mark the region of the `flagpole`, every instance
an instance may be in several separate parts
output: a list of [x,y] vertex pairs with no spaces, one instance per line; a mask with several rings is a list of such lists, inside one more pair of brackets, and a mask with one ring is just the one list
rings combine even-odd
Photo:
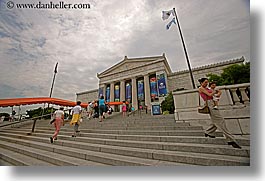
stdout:
[[[53,90],[53,86],[54,86],[55,79],[57,72],[58,62],[57,62],[54,70],[54,74],[51,88],[49,97],[51,98]],[[48,107],[49,109],[49,105],[48,103]]]
[[185,45],[181,30],[177,15],[176,10],[175,12],[175,8],[173,8],[174,13],[176,18],[178,27],[180,34],[183,46],[183,47],[185,54],[186,59],[188,66],[191,79],[193,88],[194,89],[196,88],[195,85],[193,76],[189,60],[187,51]]
[[51,88],[49,97],[51,98],[54,84],[56,73],[57,75],[57,70],[58,62],[57,62],[55,67],[53,79]]

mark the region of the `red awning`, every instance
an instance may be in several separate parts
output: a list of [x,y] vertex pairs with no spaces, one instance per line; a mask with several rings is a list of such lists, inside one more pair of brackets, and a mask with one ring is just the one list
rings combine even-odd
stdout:
[[[22,98],[4,99],[0,99],[0,107],[16,106],[23,105],[39,104],[46,103],[53,104],[61,106],[65,106],[74,107],[76,104],[76,102],[69,101],[61,99],[45,97],[41,97],[37,98]],[[81,107],[86,108],[88,104],[86,103],[81,103]]]
[[[122,102],[109,102],[106,104],[111,105],[122,105],[124,103]],[[129,104],[127,101],[126,104]]]

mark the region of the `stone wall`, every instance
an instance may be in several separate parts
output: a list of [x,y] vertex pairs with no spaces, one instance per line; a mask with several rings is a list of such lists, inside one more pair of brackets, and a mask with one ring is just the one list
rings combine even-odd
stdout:
[[[198,78],[199,79],[203,77],[206,77],[207,74],[212,73],[220,75],[223,71],[223,69],[233,64],[239,64],[244,62],[244,57],[239,58],[241,59],[236,59],[232,60],[204,66],[192,69],[192,71],[196,87],[197,86],[199,86]],[[192,89],[191,79],[190,78],[190,74],[188,70],[184,70],[184,71],[175,72],[169,75],[168,76],[168,90],[171,91],[183,88],[189,90],[187,89]]]
[[78,93],[76,94],[77,96],[76,100],[79,101],[86,103],[88,103],[90,100],[90,102],[94,100],[98,99],[98,89],[94,89],[96,90],[92,90],[84,92]]

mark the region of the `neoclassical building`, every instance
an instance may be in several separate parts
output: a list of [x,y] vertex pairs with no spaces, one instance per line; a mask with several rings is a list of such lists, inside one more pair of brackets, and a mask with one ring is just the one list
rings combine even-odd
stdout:
[[[141,106],[147,105],[149,109],[152,104],[158,104],[162,102],[167,93],[179,89],[192,89],[189,71],[187,70],[176,72],[172,72],[165,55],[160,56],[135,58],[128,58],[126,55],[123,60],[104,71],[97,74],[99,81],[98,89],[77,93],[77,100],[84,102],[91,101],[97,99],[100,95],[104,95],[106,102],[113,102],[128,101],[131,105],[137,109]],[[218,63],[195,68],[192,69],[193,75],[196,83],[199,78],[204,77],[209,73],[221,74],[224,68],[233,64],[239,64],[244,62],[244,57],[240,58]],[[120,111],[118,105],[114,110]]]

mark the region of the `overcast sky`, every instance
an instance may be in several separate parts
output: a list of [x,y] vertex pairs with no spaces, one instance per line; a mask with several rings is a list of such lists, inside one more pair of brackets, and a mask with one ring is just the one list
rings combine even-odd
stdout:
[[[195,67],[236,58],[243,56],[250,62],[249,0],[134,0],[130,1],[112,0],[77,0],[73,1],[65,0],[64,3],[90,3],[90,9],[48,10],[6,8],[6,0],[0,0],[0,66],[0,99],[19,97],[48,97],[53,76],[54,65],[59,62],[58,71],[54,86],[53,97],[75,101],[76,93],[98,88],[98,81],[96,74],[123,60],[126,54],[128,58],[137,57],[156,56],[165,53],[172,70],[177,71],[187,69],[186,61],[177,26],[173,25],[170,30],[166,30],[166,25],[171,19],[163,21],[161,17],[162,11],[177,8],[178,16],[189,55],[191,66]],[[26,3],[32,3],[32,0],[25,0]],[[41,0],[42,4],[51,1]],[[13,2],[23,2],[14,0]]]

